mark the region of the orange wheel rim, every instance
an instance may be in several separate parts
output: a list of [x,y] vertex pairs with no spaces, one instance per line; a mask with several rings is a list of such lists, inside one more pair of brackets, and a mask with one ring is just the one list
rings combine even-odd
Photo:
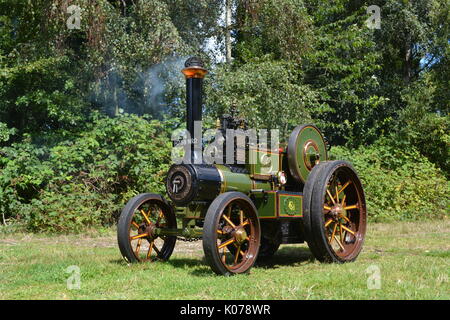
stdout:
[[248,269],[248,264],[252,264],[256,256],[258,249],[259,230],[257,227],[257,218],[249,204],[243,201],[236,200],[226,205],[218,220],[216,234],[216,244],[217,252],[223,265],[232,272],[237,273]]
[[352,171],[344,167],[336,170],[331,177],[328,182],[324,198],[324,203],[323,207],[325,235],[329,246],[336,255],[344,259],[351,259],[354,255],[359,253],[365,235],[366,215],[366,210],[364,196],[361,185],[357,177]]
[[165,249],[165,245],[166,239],[158,236],[155,232],[156,228],[166,227],[167,223],[167,212],[164,211],[156,201],[149,201],[140,205],[135,211],[132,217],[129,228],[129,239],[131,247],[135,257],[140,261],[155,261],[163,259],[163,253]]

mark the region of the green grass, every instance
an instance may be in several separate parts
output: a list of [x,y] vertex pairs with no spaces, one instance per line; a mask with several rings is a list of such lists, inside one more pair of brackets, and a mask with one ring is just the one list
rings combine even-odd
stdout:
[[[121,258],[116,243],[114,230],[105,230],[99,236],[90,232],[82,235],[52,236],[5,232],[4,227],[0,232],[0,299],[449,299],[450,222],[446,219],[439,221],[410,223],[372,224],[368,225],[368,233],[363,251],[356,262],[345,264],[323,264],[313,261],[306,245],[284,245],[267,264],[254,267],[249,275],[241,275],[228,278],[214,275],[204,261],[200,242],[191,244],[177,243],[174,254],[168,262],[162,263],[127,265]],[[66,282],[70,274],[65,271],[71,265],[77,265],[81,271],[81,289],[69,290]],[[370,265],[376,265],[381,275],[381,289],[367,289]]]

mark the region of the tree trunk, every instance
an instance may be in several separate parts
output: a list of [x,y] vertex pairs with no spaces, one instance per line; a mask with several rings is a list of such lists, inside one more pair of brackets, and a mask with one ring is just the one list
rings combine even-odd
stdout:
[[231,63],[232,58],[231,51],[231,29],[230,31],[231,26],[231,22],[232,8],[231,9],[232,4],[232,0],[226,0],[225,4],[226,8],[225,13],[225,28],[226,26],[225,32],[225,36],[226,56],[226,61],[227,63]]
[[412,65],[412,50],[410,38],[410,35],[408,35],[407,38],[405,45],[405,56],[404,75],[404,79],[405,83],[409,83],[411,79]]

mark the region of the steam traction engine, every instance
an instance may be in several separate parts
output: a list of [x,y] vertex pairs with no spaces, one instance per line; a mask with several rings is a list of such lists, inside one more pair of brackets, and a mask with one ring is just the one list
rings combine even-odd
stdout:
[[[118,225],[118,244],[123,257],[130,262],[166,260],[171,256],[177,239],[188,240],[202,239],[206,260],[214,272],[223,275],[231,275],[249,271],[257,259],[273,256],[281,244],[306,242],[315,258],[323,262],[347,262],[355,260],[361,250],[366,230],[366,207],[363,189],[356,172],[349,163],[342,161],[327,161],[327,145],[321,133],[314,125],[307,124],[296,127],[291,134],[285,147],[270,151],[262,149],[257,145],[245,144],[246,159],[257,159],[246,163],[218,164],[195,163],[203,148],[189,145],[191,163],[173,164],[167,175],[166,187],[169,200],[158,194],[147,193],[137,195],[129,201],[122,211]],[[195,122],[202,120],[202,83],[207,71],[200,60],[194,57],[187,60],[182,71],[186,78],[187,92],[187,131],[193,136]],[[221,130],[232,129],[245,126],[245,121],[225,115],[221,121]]]

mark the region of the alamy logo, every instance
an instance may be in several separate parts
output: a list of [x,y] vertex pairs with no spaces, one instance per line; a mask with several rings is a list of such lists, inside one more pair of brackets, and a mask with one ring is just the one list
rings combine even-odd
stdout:
[[[264,166],[269,166],[271,163],[271,157],[267,156],[272,152],[278,152],[279,148],[279,130],[275,129],[268,130],[264,129],[236,129],[216,130],[208,129],[202,136],[202,121],[194,121],[194,136],[193,138],[188,130],[174,131],[172,135],[172,140],[174,144],[172,151],[172,161],[176,164],[186,163],[205,164],[253,164],[260,163]],[[246,153],[249,146],[253,149],[262,150],[260,158],[250,157]]]
[[72,5],[67,8],[67,13],[71,15],[66,21],[67,28],[72,30],[73,29],[80,29],[81,27],[81,8],[76,5]]
[[70,275],[67,279],[66,283],[69,290],[80,289],[81,287],[81,275],[80,268],[75,265],[71,265],[73,266],[69,266],[66,270],[66,273],[70,274]]
[[370,275],[369,276],[367,280],[367,287],[369,290],[380,289],[381,289],[381,271],[378,265],[371,265],[366,269],[366,273]]
[[373,29],[381,29],[381,10],[379,6],[376,5],[372,5],[367,8],[367,14],[368,14],[372,15],[366,20],[366,24],[368,28]]

